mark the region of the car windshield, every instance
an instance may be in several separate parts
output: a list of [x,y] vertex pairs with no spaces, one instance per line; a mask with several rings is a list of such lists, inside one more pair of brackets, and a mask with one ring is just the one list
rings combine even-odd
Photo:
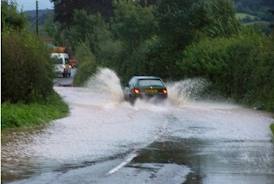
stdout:
[[157,79],[140,79],[138,83],[140,87],[153,86],[159,86],[163,87],[163,84],[161,80]]
[[63,62],[62,58],[54,57],[51,58],[54,64],[63,64]]

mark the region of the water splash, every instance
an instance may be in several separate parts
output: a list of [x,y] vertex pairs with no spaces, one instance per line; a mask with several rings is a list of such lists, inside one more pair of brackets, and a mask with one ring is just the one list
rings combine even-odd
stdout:
[[134,105],[135,110],[143,109],[147,109],[151,111],[163,111],[170,110],[170,108],[175,108],[182,107],[188,104],[201,97],[201,93],[205,90],[208,85],[208,82],[204,79],[200,78],[196,78],[194,79],[188,79],[175,82],[167,82],[166,84],[168,92],[168,96],[167,100],[163,101],[159,101],[159,100],[154,98],[150,99],[142,100],[144,99],[137,99]]
[[[15,179],[20,176],[26,176],[35,175],[51,171],[55,173],[56,169],[73,166],[104,158],[108,158],[116,154],[124,153],[137,148],[143,147],[157,138],[162,135],[167,135],[173,137],[189,138],[190,137],[208,139],[255,140],[256,145],[261,140],[270,141],[269,123],[274,120],[267,115],[226,104],[214,104],[211,102],[200,103],[192,102],[207,85],[206,81],[202,79],[189,79],[176,82],[167,82],[169,97],[166,101],[159,104],[155,104],[149,101],[137,100],[134,106],[132,106],[123,100],[123,93],[119,78],[112,70],[105,68],[101,68],[86,84],[86,88],[68,88],[58,87],[54,89],[64,97],[71,107],[71,113],[69,117],[63,119],[57,120],[42,131],[32,132],[18,137],[18,133],[12,134],[2,147],[2,169],[6,175],[5,178],[12,177]],[[264,164],[271,163],[272,155],[273,145],[267,145],[267,153]],[[108,104],[115,104],[110,108],[103,108]],[[246,159],[245,154],[242,159]],[[268,171],[272,171],[270,166]],[[201,133],[204,129],[208,130]]]
[[183,105],[188,102],[196,99],[199,97],[200,97],[201,92],[208,86],[208,82],[204,79],[200,78],[195,78],[193,79],[188,79],[175,82],[169,82],[167,83],[168,95],[168,99],[169,103],[179,106]]
[[[99,68],[97,72],[88,80],[85,86],[92,91],[97,94],[104,94],[102,98],[107,99],[108,104],[119,104],[124,101],[123,88],[121,85],[120,79],[114,71],[108,68]],[[166,106],[170,105],[174,106],[179,106],[183,105],[192,100],[196,99],[209,83],[206,80],[201,78],[196,78],[194,79],[188,79],[175,82],[167,82],[168,96],[168,100],[162,105]],[[138,110],[138,107],[143,108],[147,107],[151,109],[153,104],[159,106],[158,104],[154,104],[155,100],[146,100],[146,101],[138,99],[135,104],[135,106]]]
[[119,103],[119,102],[123,101],[123,92],[119,77],[117,75],[113,70],[106,68],[99,68],[95,75],[90,78],[87,82],[85,86],[90,89],[99,94],[107,94],[108,97],[110,97],[110,100],[115,103]]

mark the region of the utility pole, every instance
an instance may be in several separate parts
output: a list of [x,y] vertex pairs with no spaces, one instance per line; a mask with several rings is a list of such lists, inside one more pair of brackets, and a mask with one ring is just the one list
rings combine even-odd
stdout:
[[38,0],[36,0],[36,31],[37,37],[39,34],[38,21]]

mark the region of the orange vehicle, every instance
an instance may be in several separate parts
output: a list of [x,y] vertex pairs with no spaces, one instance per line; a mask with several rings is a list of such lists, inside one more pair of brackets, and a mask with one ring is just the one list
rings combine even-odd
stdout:
[[66,48],[64,47],[54,47],[52,52],[55,53],[66,53]]

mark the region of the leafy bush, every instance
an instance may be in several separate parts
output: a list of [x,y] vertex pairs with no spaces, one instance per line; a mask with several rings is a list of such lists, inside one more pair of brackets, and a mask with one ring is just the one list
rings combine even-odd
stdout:
[[19,101],[28,102],[32,101],[36,99],[43,99],[47,97],[52,92],[52,88],[53,70],[52,65],[49,59],[49,53],[47,49],[43,43],[35,36],[31,34],[23,32],[18,32],[10,31],[2,34],[2,95],[2,101],[9,101],[13,103]]
[[272,37],[268,37],[264,38],[266,39],[260,47],[260,49],[258,52],[256,65],[252,66],[255,68],[253,73],[252,74],[252,81],[254,81],[252,86],[250,86],[253,90],[253,96],[251,93],[251,99],[254,98],[253,102],[254,101],[258,103],[259,101],[262,107],[271,111],[274,112],[274,43],[274,35]]
[[194,43],[185,50],[183,59],[177,63],[183,73],[187,76],[201,76],[206,78],[213,82],[214,86],[227,96],[236,98],[235,99],[249,103],[257,104],[259,106],[270,110],[274,110],[274,62],[273,43],[263,36],[253,31],[244,31],[243,33],[227,38],[224,37],[212,39],[207,38],[197,43]]
[[273,122],[270,126],[270,128],[272,132],[273,136],[274,136],[274,124]]
[[95,57],[91,51],[90,47],[85,43],[80,43],[76,48],[76,58],[78,59],[79,63],[78,71],[77,72],[74,80],[74,84],[78,86],[82,85],[86,82],[88,78],[94,74],[96,70],[96,61]]
[[2,32],[6,31],[10,29],[19,31],[24,29],[26,25],[26,19],[23,14],[24,13],[18,13],[16,3],[12,2],[5,1],[1,0],[1,21],[2,25],[1,26],[2,30],[1,30]]

